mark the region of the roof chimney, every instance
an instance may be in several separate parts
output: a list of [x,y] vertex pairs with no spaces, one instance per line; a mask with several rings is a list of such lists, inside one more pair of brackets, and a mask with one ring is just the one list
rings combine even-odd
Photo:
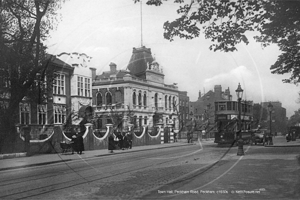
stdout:
[[117,70],[116,71],[117,65],[114,63],[112,62],[109,64],[110,68],[111,73],[112,72],[116,72]]

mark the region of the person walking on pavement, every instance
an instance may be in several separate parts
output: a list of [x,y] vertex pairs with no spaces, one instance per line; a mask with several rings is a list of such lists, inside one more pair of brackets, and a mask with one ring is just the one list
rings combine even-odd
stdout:
[[119,140],[119,148],[123,150],[124,150],[124,142],[122,133],[118,133],[117,137]]
[[77,153],[82,154],[82,151],[84,151],[84,147],[83,138],[81,134],[77,134],[77,142],[76,140],[77,144]]
[[72,154],[74,154],[74,151],[78,152],[77,149],[77,138],[75,134],[72,136],[72,138],[70,144],[71,144],[72,150]]
[[128,147],[130,149],[132,149],[132,134],[133,133],[129,132],[125,134],[127,135]]
[[108,150],[111,152],[109,153],[113,153],[113,151],[115,148],[115,143],[114,138],[112,134],[111,133],[108,139]]
[[124,148],[128,149],[129,148],[128,137],[127,139],[127,134],[123,133],[122,132],[123,142],[123,150]]

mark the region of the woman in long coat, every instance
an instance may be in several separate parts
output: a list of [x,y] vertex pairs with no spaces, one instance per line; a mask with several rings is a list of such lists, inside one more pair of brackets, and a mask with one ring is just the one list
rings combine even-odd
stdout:
[[109,149],[110,153],[113,153],[113,151],[115,147],[115,143],[114,138],[112,134],[111,133],[108,139],[108,151]]
[[77,150],[79,154],[82,154],[82,151],[84,151],[84,147],[83,138],[79,133],[77,136],[77,142],[76,140],[77,144]]

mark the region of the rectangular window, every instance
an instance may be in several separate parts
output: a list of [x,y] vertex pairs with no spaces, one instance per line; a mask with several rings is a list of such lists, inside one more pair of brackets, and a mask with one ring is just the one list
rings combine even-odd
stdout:
[[90,78],[86,78],[78,76],[77,80],[77,84],[78,96],[82,96],[89,97],[91,96],[91,88],[90,86],[91,80]]
[[37,105],[37,110],[38,120],[38,124],[44,125],[45,123],[46,125],[46,120],[47,112],[46,105]]
[[227,110],[232,110],[232,102],[227,102]]
[[29,124],[30,120],[29,117],[30,119],[30,105],[27,103],[20,103],[19,112],[20,110],[19,114],[20,112],[20,124]]
[[83,96],[83,89],[84,91],[83,84],[83,77],[78,77],[78,82],[77,80],[78,88],[78,96]]
[[62,105],[54,105],[54,123],[57,124],[61,124],[65,123],[66,119],[66,106]]
[[90,79],[89,78],[85,78],[85,95],[86,97],[90,97]]
[[65,95],[65,75],[63,74],[55,74],[55,76],[53,88],[53,94],[64,95]]
[[237,106],[237,102],[233,102],[233,110],[237,111],[238,110]]

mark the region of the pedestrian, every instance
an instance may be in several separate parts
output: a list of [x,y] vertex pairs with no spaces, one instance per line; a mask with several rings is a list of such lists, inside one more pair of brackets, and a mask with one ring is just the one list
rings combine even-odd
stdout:
[[77,143],[77,138],[75,134],[72,136],[72,138],[70,143],[72,148],[72,153],[73,155],[75,150],[77,153],[77,149],[76,146],[77,148],[77,144],[76,141]]
[[174,142],[177,142],[177,134],[178,133],[174,132]]
[[77,134],[77,142],[76,140],[77,144],[77,153],[81,155],[84,150],[84,147],[83,138],[81,134]]
[[124,141],[123,136],[120,132],[119,134],[118,132],[117,137],[119,141],[118,144],[119,144],[119,148],[123,150],[124,150]]
[[125,134],[127,135],[128,147],[130,149],[132,149],[132,134],[133,133],[129,132]]
[[113,153],[113,151],[115,148],[115,143],[114,138],[112,134],[111,133],[108,139],[108,150],[111,152],[109,153]]
[[127,134],[123,133],[122,132],[123,138],[123,148],[124,148],[128,149],[129,147],[128,139]]
[[286,137],[287,142],[290,142],[291,140],[291,135],[292,134],[288,133],[287,132]]
[[192,142],[193,144],[193,132],[191,132],[190,135],[190,140],[189,138],[191,144]]

